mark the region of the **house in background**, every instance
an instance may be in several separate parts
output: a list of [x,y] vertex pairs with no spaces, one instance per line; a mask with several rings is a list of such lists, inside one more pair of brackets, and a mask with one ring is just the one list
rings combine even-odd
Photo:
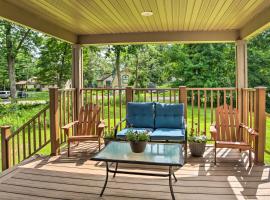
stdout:
[[[114,88],[118,87],[118,79],[116,73],[112,73],[114,74],[107,74],[102,77],[99,79],[97,79],[97,87],[100,88]],[[121,69],[120,75],[121,73],[121,86],[123,87],[127,87],[130,79],[131,75],[130,71],[126,68],[122,70]]]
[[98,79],[97,80],[97,87],[100,88],[110,88],[112,87],[113,75],[111,74],[107,74],[102,77]]
[[[57,87],[57,85],[52,85],[44,84],[39,82],[37,77],[32,77],[27,80],[23,80],[16,82],[16,89],[20,91],[25,91],[30,90],[35,91],[48,91],[50,87]],[[70,88],[71,84],[71,80],[65,84],[65,89]]]
[[22,91],[23,90],[33,89],[38,88],[39,85],[37,81],[37,77],[33,77],[31,78],[27,79],[29,80],[23,80],[16,82],[16,87],[17,89]]

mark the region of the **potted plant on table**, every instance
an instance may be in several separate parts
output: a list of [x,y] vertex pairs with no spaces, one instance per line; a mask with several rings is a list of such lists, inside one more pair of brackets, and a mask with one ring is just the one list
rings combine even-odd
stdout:
[[190,135],[188,138],[190,151],[192,156],[199,157],[200,157],[204,154],[205,150],[205,146],[207,141],[207,136],[205,135]]
[[150,137],[147,130],[138,132],[139,131],[133,131],[132,129],[127,132],[126,137],[127,141],[131,142],[130,143],[131,148],[134,153],[141,153],[145,150],[147,143],[150,139]]
[[109,131],[105,132],[103,139],[104,139],[105,146],[109,144],[109,142],[114,140],[114,133],[112,129],[111,131]]

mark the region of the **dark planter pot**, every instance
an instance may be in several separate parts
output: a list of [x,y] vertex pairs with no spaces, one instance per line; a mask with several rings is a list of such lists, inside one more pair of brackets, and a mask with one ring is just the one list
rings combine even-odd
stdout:
[[111,138],[104,138],[105,147],[106,146],[112,141],[114,140]]
[[190,141],[189,146],[191,153],[191,155],[195,157],[199,157],[203,156],[203,155],[205,151],[205,147],[206,143],[201,143],[191,142]]
[[132,150],[132,152],[137,153],[141,153],[145,150],[147,143],[146,141],[142,141],[136,142],[130,141],[130,145]]

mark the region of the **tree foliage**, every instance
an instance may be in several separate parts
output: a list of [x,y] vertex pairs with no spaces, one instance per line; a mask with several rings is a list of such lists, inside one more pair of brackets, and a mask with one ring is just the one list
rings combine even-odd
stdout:
[[[84,64],[84,87],[95,87],[98,79],[107,74],[116,74],[119,80],[121,70],[127,68],[131,73],[131,78],[129,84],[136,87],[147,87],[155,85],[160,86],[178,87],[180,85],[185,85],[189,87],[233,87],[235,84],[235,46],[232,42],[225,44],[166,44],[116,45],[88,46],[83,48],[84,54],[83,62]],[[14,87],[14,81],[10,75],[10,63],[9,57],[13,58],[14,66],[14,75],[15,81],[25,80],[36,75],[40,83],[48,85],[56,85],[62,88],[67,80],[71,79],[71,45],[62,41],[48,37],[44,35],[10,23],[2,20],[0,20],[0,88],[2,89]],[[268,30],[249,41],[248,45],[249,87],[261,85],[270,87],[270,30]],[[121,87],[121,81],[117,84]]]
[[39,80],[42,84],[55,85],[55,84],[60,88],[62,88],[65,84],[68,79],[70,79],[71,75],[71,45],[67,43],[57,40],[57,39],[45,37],[41,46],[40,47],[40,56],[37,63],[37,67],[38,67],[36,75],[37,75]]

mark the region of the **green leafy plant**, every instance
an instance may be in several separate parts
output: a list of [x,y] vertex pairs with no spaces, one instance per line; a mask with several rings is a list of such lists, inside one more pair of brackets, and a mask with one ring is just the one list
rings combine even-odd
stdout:
[[106,131],[104,135],[104,139],[114,139],[114,131],[112,130],[110,131]]
[[188,137],[188,141],[190,142],[201,143],[206,143],[207,141],[208,140],[206,135],[201,135],[197,136],[195,135],[191,135]]
[[147,130],[143,131],[133,131],[133,129],[131,129],[127,132],[126,137],[127,141],[137,142],[140,141],[149,141],[150,139],[149,132]]

